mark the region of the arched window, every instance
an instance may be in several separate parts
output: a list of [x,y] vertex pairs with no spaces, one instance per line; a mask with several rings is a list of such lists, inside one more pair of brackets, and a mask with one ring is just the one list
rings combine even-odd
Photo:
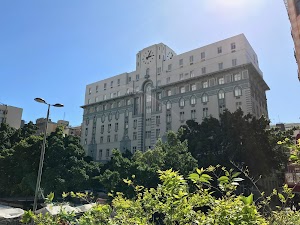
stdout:
[[195,105],[196,103],[196,97],[194,96],[193,95],[190,99],[190,103],[191,105]]
[[179,102],[179,106],[182,107],[186,106],[185,105],[185,101],[182,97]]
[[208,95],[207,94],[203,94],[202,97],[202,102],[204,103],[208,102]]
[[224,99],[225,98],[225,94],[224,90],[220,90],[218,94],[218,99]]
[[112,116],[111,112],[108,116],[108,120],[111,121],[112,120]]
[[234,92],[234,96],[237,97],[242,95],[242,89],[239,87],[235,87]]
[[172,105],[170,101],[168,101],[166,105],[167,110],[168,109],[171,109]]

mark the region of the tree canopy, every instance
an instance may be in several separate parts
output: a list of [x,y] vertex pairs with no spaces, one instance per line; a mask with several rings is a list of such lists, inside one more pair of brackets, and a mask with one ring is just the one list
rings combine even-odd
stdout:
[[199,166],[204,167],[211,165],[215,165],[219,164],[231,167],[230,160],[238,164],[247,166],[253,175],[268,175],[271,171],[278,170],[282,171],[285,167],[288,159],[286,152],[286,148],[278,146],[277,142],[285,137],[290,136],[287,132],[281,132],[275,129],[268,129],[269,121],[263,117],[257,118],[249,114],[244,116],[241,110],[232,113],[226,110],[221,116],[219,120],[211,117],[205,119],[200,124],[192,120],[187,121],[186,125],[183,126],[184,130],[181,135],[180,140],[188,140],[188,149],[198,161]]
[[[42,136],[36,136],[36,127],[31,121],[20,129],[14,129],[5,124],[1,123],[0,132],[0,196],[32,196],[34,193],[36,182],[40,155],[43,138]],[[85,157],[85,153],[80,143],[79,138],[62,134],[62,128],[59,127],[47,137],[46,148],[41,187],[46,194],[52,191],[59,194],[65,191],[69,191],[74,190],[78,191],[92,188],[93,184],[93,179],[100,175],[100,164],[92,161]]]

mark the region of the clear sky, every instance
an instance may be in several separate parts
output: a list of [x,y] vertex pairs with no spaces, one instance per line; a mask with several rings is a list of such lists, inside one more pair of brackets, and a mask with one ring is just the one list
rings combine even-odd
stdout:
[[51,120],[68,119],[74,127],[82,122],[82,108],[86,85],[114,75],[135,70],[135,56],[138,51],[150,45],[162,42],[168,45],[178,54],[239,34],[243,32],[258,55],[260,67],[264,74],[264,78],[271,90],[267,92],[269,117],[272,123],[281,122],[300,122],[299,90],[300,84],[297,78],[297,68],[293,53],[293,45],[287,13],[282,0],[147,0],[111,0],[107,1],[93,0],[86,1],[80,0],[28,0],[24,1],[16,0],[0,0],[0,102],[6,104],[23,108],[23,118],[26,122],[46,116],[46,106],[35,102],[34,97],[42,97],[50,103],[63,103],[65,108],[51,108]]

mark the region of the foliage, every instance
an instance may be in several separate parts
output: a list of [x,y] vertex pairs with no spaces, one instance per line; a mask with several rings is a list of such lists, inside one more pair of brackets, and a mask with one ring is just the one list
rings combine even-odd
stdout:
[[[0,131],[0,162],[0,196],[32,196],[34,193],[43,137],[35,135],[37,129],[33,123],[29,121],[23,128],[17,129],[10,128],[7,124],[1,124]],[[100,175],[100,164],[93,162],[89,162],[85,157],[85,152],[80,144],[80,140],[76,137],[63,135],[62,129],[58,127],[55,132],[51,133],[47,138],[41,187],[46,194],[52,191],[59,195],[64,191],[78,191],[92,188],[93,184],[93,178]]]
[[101,182],[108,191],[119,192],[123,192],[125,196],[129,197],[134,195],[134,190],[132,187],[123,185],[123,179],[133,179],[136,184],[146,187],[156,187],[159,181],[157,173],[158,170],[166,170],[172,168],[179,171],[184,175],[188,175],[193,169],[197,167],[197,162],[188,151],[186,141],[181,142],[178,137],[178,135],[173,132],[169,132],[167,136],[167,140],[164,144],[160,139],[156,144],[153,150],[144,152],[137,151],[134,155],[129,158],[125,157],[117,150],[113,151],[113,156],[110,161],[105,166],[106,169],[100,177]]
[[[45,216],[34,215],[28,211],[22,222],[28,222],[32,218],[36,224],[41,224],[46,221],[45,225],[49,224],[53,224],[52,221],[58,221],[71,224],[88,225],[105,224],[109,225],[116,224],[125,224],[123,225],[136,224],[144,225],[151,224],[192,224],[207,225],[211,224],[226,225],[230,224],[234,225],[247,224],[268,224],[266,219],[259,213],[251,197],[241,196],[236,196],[234,192],[240,180],[237,173],[233,171],[229,171],[224,168],[219,168],[222,172],[221,176],[215,177],[218,167],[211,167],[206,169],[197,169],[195,173],[190,174],[187,181],[178,172],[171,170],[159,171],[159,178],[162,183],[155,188],[146,188],[142,186],[136,185],[130,180],[124,180],[128,185],[133,187],[136,193],[134,199],[128,199],[121,193],[116,193],[111,206],[107,205],[97,205],[74,221],[74,218],[68,220],[60,215],[56,216],[44,215]],[[213,189],[209,184],[214,178],[218,180],[220,185],[223,184],[224,190],[219,190],[225,194],[218,198],[212,196]],[[188,180],[194,183],[198,188],[194,191],[190,191],[188,184]],[[226,176],[228,179],[221,178]],[[235,180],[235,183],[231,181]]]
[[246,165],[254,176],[266,175],[275,170],[280,171],[284,171],[287,161],[286,148],[277,145],[278,141],[291,136],[291,132],[282,132],[276,129],[268,129],[269,123],[264,117],[256,118],[249,114],[244,116],[241,110],[232,113],[226,110],[223,114],[220,115],[220,119],[211,118],[205,118],[201,124],[192,120],[188,121],[180,138],[182,140],[188,140],[188,146],[189,150],[198,161],[199,167],[221,164],[232,168],[230,161],[233,161],[239,165]]

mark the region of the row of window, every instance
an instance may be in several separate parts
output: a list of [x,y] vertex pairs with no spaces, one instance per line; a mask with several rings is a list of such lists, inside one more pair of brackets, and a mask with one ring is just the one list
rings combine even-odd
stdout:
[[[217,85],[217,84],[221,85],[226,83],[230,83],[232,81],[239,81],[239,80],[248,78],[248,71],[246,70],[241,72],[243,73],[236,73],[232,75],[229,74],[218,78],[210,78],[209,80],[203,81],[202,82],[202,88],[206,88]],[[120,91],[116,91],[118,92],[110,93],[110,98],[118,97],[121,95]],[[120,108],[122,104],[120,100],[119,102],[111,104],[111,108],[115,107],[116,104]],[[190,90],[193,91],[197,90],[196,84],[191,84],[190,86]],[[194,77],[194,72],[190,70],[190,73],[186,73],[185,76],[189,75],[190,77]],[[180,87],[180,93],[184,93],[187,89],[184,87]],[[179,80],[183,80],[184,78],[183,72],[182,74],[179,74]],[[166,79],[166,83],[170,83],[171,79],[171,77],[167,77]],[[140,91],[139,86],[136,86],[135,89],[136,93]],[[131,103],[129,98],[125,103],[126,105],[130,105]],[[130,94],[130,90],[128,87],[125,93]],[[103,95],[103,100],[107,99],[107,94]],[[99,97],[95,97],[95,102],[99,102]],[[158,79],[157,84],[159,86],[161,85],[161,81],[159,80]],[[88,104],[92,103],[92,99],[88,99]],[[170,96],[171,91],[167,90],[168,93],[167,96]]]
[[[241,96],[242,94],[242,89],[238,86],[234,88],[234,96],[237,97]],[[207,103],[209,100],[209,96],[205,93],[204,93],[201,98],[201,102],[203,103]],[[220,90],[218,94],[218,99],[220,100],[225,98],[225,94],[224,90]],[[196,104],[196,98],[195,96],[191,96],[190,99],[190,103],[192,106]],[[180,107],[184,107],[186,102],[184,98],[181,98],[179,101],[179,105]],[[172,105],[172,104],[169,100],[166,105],[167,110],[168,109],[171,109]]]
[[[221,63],[218,63],[218,68],[219,70],[223,70],[224,68],[223,62],[219,62]],[[237,59],[232,59],[232,67],[238,66],[237,65]],[[207,72],[206,67],[202,67],[201,70],[202,75],[206,74]],[[167,72],[170,72],[172,69],[172,64],[170,64],[169,63]],[[183,78],[183,73],[181,73],[179,79],[180,80],[184,79]],[[194,75],[193,70],[190,74],[190,77],[194,77]],[[161,71],[161,70],[160,66],[158,69],[160,69],[157,71]],[[186,74],[185,74],[187,78],[188,76],[187,72]],[[160,72],[157,74],[160,75]]]

